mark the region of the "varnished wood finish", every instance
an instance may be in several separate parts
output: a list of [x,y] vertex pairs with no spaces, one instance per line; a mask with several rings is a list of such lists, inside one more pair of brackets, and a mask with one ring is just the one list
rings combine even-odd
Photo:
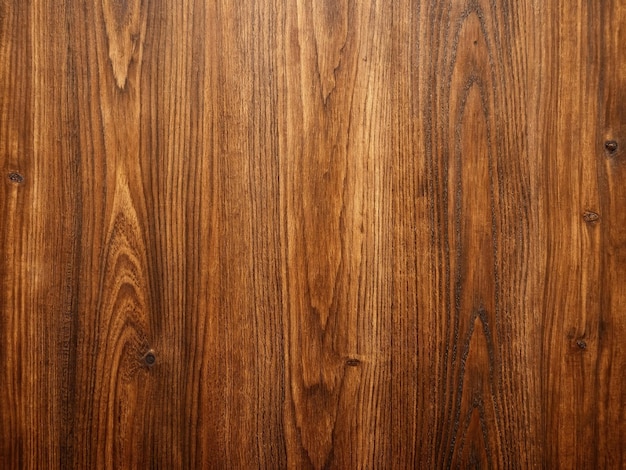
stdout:
[[622,0],[393,0],[215,0],[0,1],[0,465],[7,468],[626,468],[626,185],[626,3]]

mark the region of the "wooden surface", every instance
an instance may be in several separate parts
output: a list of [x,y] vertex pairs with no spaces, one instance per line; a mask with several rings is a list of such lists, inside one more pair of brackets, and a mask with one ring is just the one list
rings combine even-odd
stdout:
[[626,2],[622,0],[368,0],[170,0],[32,1],[0,0],[0,467],[61,469],[76,468],[626,468],[626,58]]

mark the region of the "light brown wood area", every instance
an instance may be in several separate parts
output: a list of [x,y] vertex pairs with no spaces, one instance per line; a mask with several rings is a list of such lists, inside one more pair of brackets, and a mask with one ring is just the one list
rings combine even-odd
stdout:
[[626,468],[626,0],[62,0],[0,1],[0,469],[404,468]]

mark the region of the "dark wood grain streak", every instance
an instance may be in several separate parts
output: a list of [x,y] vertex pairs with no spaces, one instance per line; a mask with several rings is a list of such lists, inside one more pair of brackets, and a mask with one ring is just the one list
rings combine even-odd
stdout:
[[371,0],[287,0],[233,1],[170,0],[0,1],[0,468],[626,468],[626,358],[622,341],[626,331],[626,192],[626,59],[626,3],[622,0],[564,2],[560,0]]

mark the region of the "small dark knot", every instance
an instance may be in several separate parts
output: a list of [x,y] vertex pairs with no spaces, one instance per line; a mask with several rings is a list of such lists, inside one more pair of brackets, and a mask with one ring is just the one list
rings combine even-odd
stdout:
[[359,366],[361,362],[359,359],[355,358],[350,358],[346,360],[346,365],[353,367]]
[[8,177],[11,182],[18,184],[20,184],[24,182],[24,178],[20,173],[16,172],[13,172],[9,173]]
[[614,140],[609,140],[605,142],[605,148],[608,152],[613,153],[618,150],[618,143]]
[[585,341],[581,339],[580,339],[576,341],[576,344],[580,349],[585,350],[587,347],[587,345]]
[[583,218],[585,222],[590,223],[595,222],[599,220],[599,214],[596,213],[591,211],[585,211],[583,214]]
[[153,351],[149,351],[144,357],[144,361],[146,365],[150,366],[154,365],[156,361],[156,357]]

